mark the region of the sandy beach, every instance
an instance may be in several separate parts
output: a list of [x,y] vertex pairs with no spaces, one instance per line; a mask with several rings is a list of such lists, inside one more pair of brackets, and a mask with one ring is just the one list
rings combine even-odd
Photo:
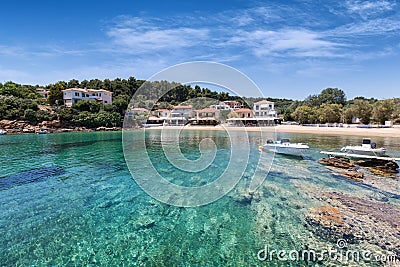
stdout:
[[[274,131],[284,133],[299,133],[325,135],[346,135],[351,136],[374,137],[393,137],[395,138],[400,137],[400,128],[359,128],[353,127],[349,128],[341,127],[312,127],[296,125],[279,125],[275,127],[237,127],[227,126],[230,130],[239,131],[257,132],[258,131],[272,132]],[[181,127],[183,130],[193,130],[216,131],[224,131],[225,127],[221,125],[216,126],[187,126]],[[172,126],[166,126],[162,127],[156,127],[148,128],[146,129],[179,129],[180,127]]]

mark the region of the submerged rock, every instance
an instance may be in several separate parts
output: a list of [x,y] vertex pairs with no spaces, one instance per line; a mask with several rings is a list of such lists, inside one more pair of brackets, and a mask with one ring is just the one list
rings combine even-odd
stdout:
[[356,181],[362,181],[364,177],[364,175],[363,173],[356,170],[347,170],[339,172],[339,174],[347,177]]
[[9,176],[0,178],[0,190],[8,189],[9,188],[23,184],[25,184],[43,180],[44,179],[53,176],[58,176],[63,174],[66,172],[60,167],[56,166],[47,167],[37,168],[21,172],[14,175]]
[[[345,169],[348,169],[358,167],[362,167],[368,169],[371,173],[382,176],[393,176],[393,174],[397,174],[399,171],[399,167],[397,163],[393,161],[377,159],[353,161],[347,158],[339,157],[331,157],[327,158],[323,158],[318,161],[324,165]],[[340,174],[353,179],[362,179],[364,175],[360,172],[356,172],[352,170],[348,172],[340,172]]]
[[368,168],[372,173],[385,176],[398,173],[398,171],[399,167],[397,163],[393,161],[389,161],[377,159],[372,159],[374,160],[360,160],[356,162],[357,165]]
[[253,200],[254,201],[260,201],[260,200],[263,196],[263,191],[258,190],[252,191],[248,189],[244,189],[246,190],[237,190],[237,194],[234,198],[236,202],[243,204],[251,204]]
[[311,208],[306,216],[306,220],[313,232],[317,235],[332,242],[336,242],[339,239],[344,239],[350,244],[360,244],[373,242],[377,251],[385,251],[388,253],[395,253],[397,257],[400,257],[400,207],[387,203],[379,202],[342,193],[334,192],[324,192],[320,195],[327,204],[321,207]]
[[352,161],[346,158],[338,157],[330,157],[326,158],[323,158],[319,160],[320,163],[324,165],[332,166],[340,168],[344,168],[348,169],[349,168],[355,167],[355,166],[352,162]]

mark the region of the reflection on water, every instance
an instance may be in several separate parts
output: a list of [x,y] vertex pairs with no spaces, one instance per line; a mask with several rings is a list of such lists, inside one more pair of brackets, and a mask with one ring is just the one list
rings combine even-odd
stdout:
[[[334,245],[334,241],[316,234],[308,222],[306,216],[312,208],[326,205],[321,192],[339,192],[375,201],[382,200],[391,205],[400,206],[399,200],[390,196],[383,200],[383,193],[335,175],[317,162],[320,150],[335,150],[347,144],[360,144],[360,137],[287,134],[277,134],[282,138],[289,138],[294,142],[308,143],[311,148],[308,157],[304,160],[277,155],[269,175],[256,194],[250,194],[247,189],[258,163],[260,153],[256,148],[265,141],[250,133],[251,152],[249,162],[240,182],[228,195],[211,204],[197,208],[179,208],[160,203],[146,195],[132,179],[124,161],[121,142],[121,132],[102,133],[73,133],[63,134],[4,136],[0,137],[0,156],[2,177],[15,175],[31,169],[55,166],[63,169],[65,173],[49,177],[42,181],[18,185],[0,192],[0,247],[1,265],[70,266],[92,265],[123,266],[252,266],[295,266],[308,264],[304,262],[281,262],[275,259],[267,263],[257,260],[257,252],[267,245],[271,248],[300,250],[309,247]],[[190,174],[170,166],[162,152],[159,133],[148,131],[147,142],[154,166],[173,183],[190,186],[208,183],[217,177],[226,167],[230,149],[229,138],[222,132],[184,131],[180,137],[180,152],[192,161],[200,157],[199,141],[205,138],[211,138],[217,146],[216,157],[202,175]],[[396,153],[400,153],[400,140],[393,138],[374,138],[374,141]],[[267,173],[269,166],[262,159],[258,167]],[[393,186],[399,186],[398,179],[392,179]],[[326,261],[318,265],[329,265]]]

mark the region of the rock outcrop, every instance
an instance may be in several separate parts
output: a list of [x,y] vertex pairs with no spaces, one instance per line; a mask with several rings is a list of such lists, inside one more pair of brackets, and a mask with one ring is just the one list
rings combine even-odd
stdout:
[[321,163],[321,164],[335,167],[342,168],[351,168],[355,167],[355,166],[352,161],[346,158],[336,157],[329,157],[327,158],[323,158],[318,161]]
[[353,161],[347,158],[339,157],[329,157],[327,158],[323,158],[319,160],[320,163],[327,166],[334,167],[342,169],[346,169],[349,171],[342,171],[339,173],[349,178],[362,179],[364,174],[360,172],[354,168],[361,167],[368,169],[371,173],[383,176],[393,176],[393,174],[397,174],[399,171],[398,169],[399,167],[397,163],[389,160],[374,159]]
[[[83,127],[71,127],[71,125],[66,125],[58,120],[48,121],[44,121],[35,125],[31,125],[28,121],[12,120],[0,120],[0,129],[4,129],[6,133],[10,134],[27,133],[35,133],[41,131],[41,129],[45,129],[48,133],[65,132],[89,132],[93,130]],[[99,127],[95,130],[100,131],[119,131],[123,128],[119,127]]]
[[354,180],[358,181],[362,181],[364,177],[364,174],[361,172],[357,170],[345,170],[338,173],[340,174]]
[[398,171],[399,165],[395,162],[391,161],[387,161],[378,159],[373,159],[375,160],[360,160],[356,162],[357,165],[368,168],[371,172],[379,175],[383,175],[385,176],[388,174],[393,174],[398,173]]
[[314,233],[324,239],[335,242],[339,239],[345,239],[348,244],[356,244],[362,247],[363,244],[372,244],[377,251],[385,251],[387,254],[394,253],[399,259],[400,255],[400,207],[387,203],[379,202],[342,193],[336,192],[322,192],[321,197],[327,204],[320,207],[312,208],[306,216],[306,220]]

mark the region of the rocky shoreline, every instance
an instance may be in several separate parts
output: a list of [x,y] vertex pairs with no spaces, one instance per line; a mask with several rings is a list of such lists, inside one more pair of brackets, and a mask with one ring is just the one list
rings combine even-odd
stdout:
[[317,235],[332,242],[336,242],[339,239],[344,239],[349,244],[355,244],[362,248],[375,252],[385,253],[386,255],[393,254],[398,258],[400,257],[400,208],[396,205],[380,202],[343,193],[337,192],[321,192],[320,199],[327,204],[320,207],[310,209],[308,214],[306,214],[306,220],[309,225],[311,230]]
[[82,132],[105,131],[120,131],[123,129],[120,127],[99,127],[95,128],[77,127],[73,127],[64,123],[60,122],[59,120],[47,121],[42,122],[37,125],[31,125],[28,121],[14,120],[0,120],[0,129],[4,131],[5,134],[16,134],[33,133],[37,133],[43,131],[47,133],[51,133],[74,132]]
[[364,178],[364,173],[360,172],[360,168],[363,168],[374,174],[381,176],[390,177],[394,177],[399,171],[399,166],[396,162],[388,160],[375,159],[367,160],[360,160],[354,161],[347,158],[339,157],[329,157],[327,158],[323,158],[319,160],[320,163],[327,166],[343,169],[340,173],[341,174],[352,179],[358,180]]

